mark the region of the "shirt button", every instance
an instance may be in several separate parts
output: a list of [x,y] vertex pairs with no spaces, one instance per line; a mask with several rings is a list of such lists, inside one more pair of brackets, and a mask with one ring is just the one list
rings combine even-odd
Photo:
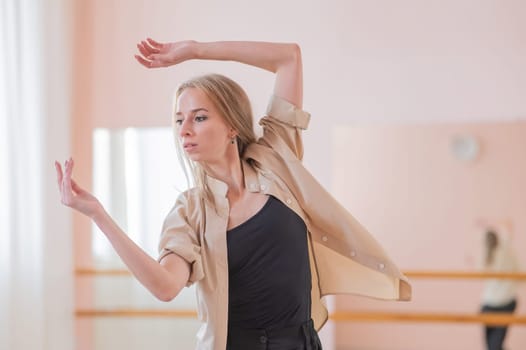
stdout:
[[260,338],[260,342],[263,344],[265,344],[267,341],[267,337],[265,336],[261,336]]
[[265,185],[261,185],[260,187],[262,191],[266,190],[266,186]]
[[377,266],[381,269],[384,269],[385,268],[385,264],[381,263]]
[[286,203],[290,205],[292,202],[291,198],[287,198],[286,201]]
[[328,237],[327,236],[323,236],[322,239],[325,243],[328,239]]

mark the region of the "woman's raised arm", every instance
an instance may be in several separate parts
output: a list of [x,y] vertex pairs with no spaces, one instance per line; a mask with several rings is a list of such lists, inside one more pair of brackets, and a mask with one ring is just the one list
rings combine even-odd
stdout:
[[267,70],[276,74],[274,90],[275,95],[292,103],[298,108],[302,108],[303,94],[303,81],[301,51],[297,44],[289,43],[256,42],[252,41],[225,41],[211,42],[183,41],[168,43],[161,43],[149,38],[137,44],[140,54],[135,56],[139,63],[148,68],[155,68],[172,66],[193,59],[235,61]]

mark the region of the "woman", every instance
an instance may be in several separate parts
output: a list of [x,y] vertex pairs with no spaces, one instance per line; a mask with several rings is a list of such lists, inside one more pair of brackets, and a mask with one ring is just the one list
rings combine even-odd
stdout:
[[257,140],[254,133],[251,108],[247,95],[235,82],[221,75],[206,75],[183,83],[176,92],[174,127],[178,144],[182,151],[182,162],[191,168],[196,186],[180,195],[164,223],[158,262],[151,259],[120,230],[95,198],[81,188],[71,179],[73,160],[66,161],[64,174],[57,162],[57,175],[63,203],[91,217],[100,228],[137,279],[160,300],[171,301],[185,285],[197,283],[199,317],[203,324],[198,334],[198,349],[322,349],[316,331],[327,321],[327,311],[321,298],[328,294],[351,293],[385,299],[410,300],[410,286],[405,278],[363,227],[323,189],[302,165],[303,149],[301,134],[308,124],[311,115],[301,110],[303,97],[301,52],[296,44],[253,42],[219,42],[205,43],[186,41],[165,44],[149,39],[138,44],[137,61],[148,68],[167,67],[192,59],[231,60],[267,70],[275,74],[275,86],[266,114],[259,122],[263,129],[263,136]]
[[[512,279],[490,279],[485,282],[483,295],[481,313],[512,313],[515,311],[517,304],[516,296],[517,292],[517,282]],[[503,241],[493,229],[488,229],[485,234],[484,241],[484,267],[487,272],[519,272],[519,267],[515,256],[508,242]],[[503,326],[485,325],[485,339],[488,350],[502,350],[508,327]]]

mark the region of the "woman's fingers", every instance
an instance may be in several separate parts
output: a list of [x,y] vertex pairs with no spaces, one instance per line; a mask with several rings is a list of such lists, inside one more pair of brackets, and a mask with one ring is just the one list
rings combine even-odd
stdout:
[[64,168],[64,172],[62,176],[62,180],[60,186],[62,203],[68,206],[72,206],[75,194],[73,193],[71,176],[73,170],[74,162],[72,158],[70,158],[65,161]]
[[151,62],[145,59],[141,56],[137,55],[135,55],[136,60],[142,65],[146,67],[147,68],[151,68]]
[[150,41],[141,40],[141,45],[145,50],[147,52],[150,54],[155,53],[159,53],[164,45],[157,43],[154,41],[150,42]]
[[156,68],[166,66],[160,59],[159,60],[161,51],[163,48],[163,44],[157,42],[150,38],[145,39],[147,40],[143,40],[139,43],[137,45],[140,55],[135,55],[136,60],[142,65],[148,68]]
[[72,160],[70,159],[71,160],[66,160],[65,165],[65,169],[62,184],[62,199],[63,203],[69,206],[71,205],[73,198],[73,194],[71,184],[72,164]]
[[143,57],[148,58],[148,57],[151,53],[147,48],[144,43],[145,42],[140,42],[142,43],[137,44],[137,47],[139,51]]
[[59,189],[59,190],[61,189],[62,179],[63,177],[62,170],[61,166],[59,162],[55,161],[55,166],[57,177],[57,181]]
[[76,194],[81,195],[87,194],[87,192],[81,187],[72,179],[71,180],[71,186],[73,190]]
[[157,68],[167,66],[167,64],[157,59],[155,55],[151,55],[151,60],[147,60],[142,57],[138,55],[135,55],[136,60],[142,65],[146,67],[147,68]]
[[151,66],[151,62],[149,58],[151,54],[145,47],[142,42],[138,44],[137,43],[137,48],[138,48],[141,55],[135,55],[135,57],[139,63],[148,68],[152,67]]
[[140,52],[145,58],[150,58],[148,57],[152,54],[160,53],[160,49],[162,46],[158,48],[157,47],[153,47],[147,42],[143,40],[138,44],[137,45],[138,48]]
[[63,166],[59,163],[55,161],[55,165],[57,173],[57,179],[59,186],[62,204],[77,210],[86,215],[91,215],[94,211],[98,202],[96,198],[77,184],[72,178],[72,174],[74,166],[74,160],[71,158],[65,161]]
[[150,38],[148,38],[146,39],[149,45],[154,48],[160,50],[163,46],[164,45]]
[[71,158],[65,161],[65,175],[67,176],[71,176],[72,170]]

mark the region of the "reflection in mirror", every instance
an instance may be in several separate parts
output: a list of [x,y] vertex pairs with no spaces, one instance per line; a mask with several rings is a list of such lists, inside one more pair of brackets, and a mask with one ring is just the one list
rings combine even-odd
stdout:
[[[335,126],[331,131],[332,191],[340,201],[381,243],[403,270],[430,272],[437,271],[482,271],[488,268],[483,263],[487,253],[483,244],[487,227],[491,227],[513,243],[520,266],[526,266],[524,250],[517,247],[526,247],[526,121],[506,121],[394,124],[383,123],[345,124]],[[486,301],[488,290],[496,290],[483,279],[462,279],[414,278],[412,284],[415,298],[409,303],[390,303],[357,297],[337,297],[335,305],[336,310],[368,309],[420,314],[475,314]],[[359,323],[338,323],[338,332],[357,338],[356,348],[385,349],[385,343],[377,335],[390,331],[409,339],[417,332],[425,339],[434,339],[434,348],[409,342],[405,348],[446,349],[466,349],[483,348],[482,341],[483,327],[473,324],[460,332],[458,323],[435,323],[431,327],[420,324],[413,328],[403,324]],[[518,328],[513,326],[508,340],[509,344],[526,344]],[[455,334],[455,346],[442,341],[436,330],[448,334]],[[509,284],[494,295],[504,296],[513,291]],[[525,315],[526,308],[520,302],[515,315]],[[524,299],[524,288],[518,290],[518,300]]]
[[[334,128],[332,135],[334,159],[346,160],[333,163],[333,189],[339,199],[378,239],[400,265],[411,269],[460,270],[476,270],[478,266],[483,231],[479,224],[481,219],[494,225],[504,221],[510,221],[518,228],[526,226],[524,219],[526,184],[526,159],[523,154],[526,147],[526,123],[519,121],[500,122],[386,124],[342,125]],[[517,245],[524,238],[516,236]]]
[[[93,136],[94,154],[93,192],[120,227],[142,248],[156,260],[158,254],[157,247],[164,219],[172,207],[178,195],[188,187],[185,175],[179,164],[174,144],[172,128],[158,128],[96,129]],[[187,349],[195,348],[195,336],[200,323],[194,318],[169,318],[153,319],[148,317],[127,319],[117,318],[99,318],[94,321],[94,336],[97,349],[102,350],[119,348],[131,350],[154,347],[159,350],[173,348],[173,343],[177,339],[178,348]],[[172,302],[166,303],[157,300],[131,276],[99,276],[93,280],[94,296],[94,308],[99,309],[120,309],[143,310],[155,309],[196,310],[195,287],[185,288]],[[125,268],[123,264],[102,232],[93,224],[92,247],[93,263],[96,268],[105,269]]]

